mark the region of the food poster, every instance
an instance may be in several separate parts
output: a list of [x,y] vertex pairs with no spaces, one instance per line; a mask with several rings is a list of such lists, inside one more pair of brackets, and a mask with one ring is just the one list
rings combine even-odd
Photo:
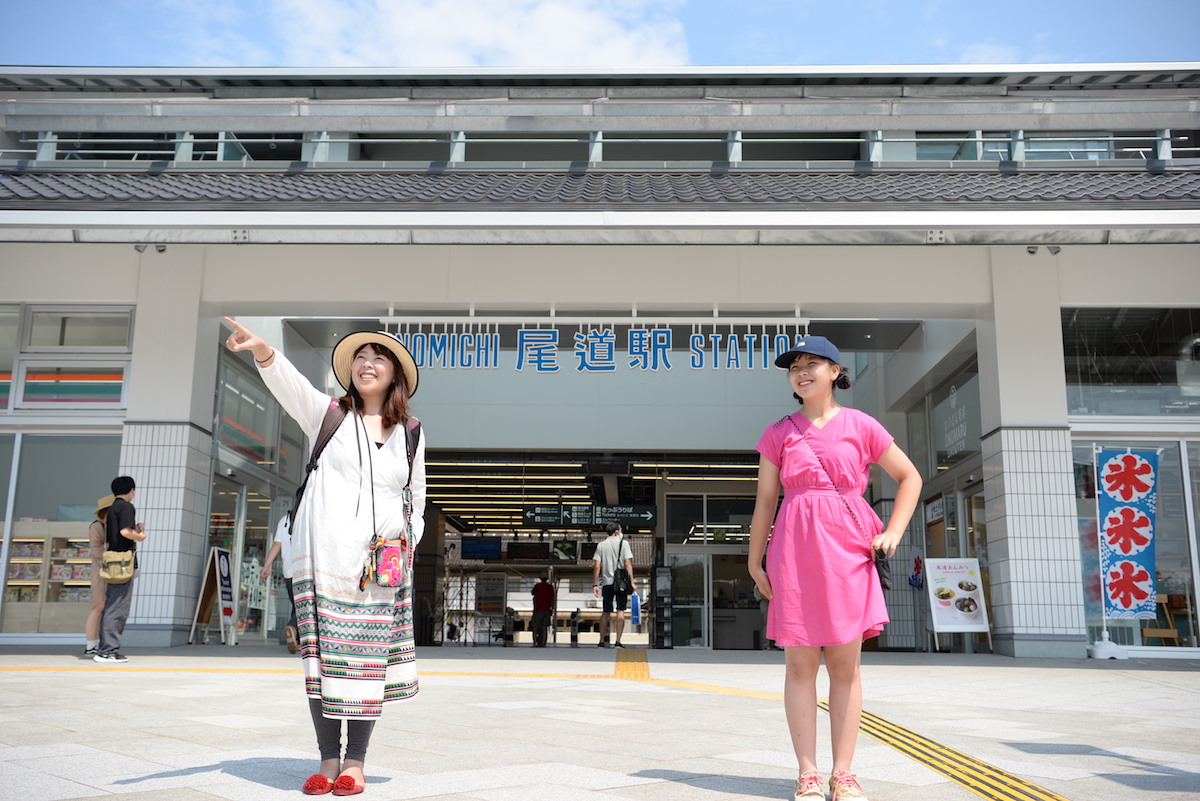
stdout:
[[935,632],[988,632],[989,628],[982,584],[982,576],[978,559],[929,559],[925,560],[926,585],[930,601],[932,622]]

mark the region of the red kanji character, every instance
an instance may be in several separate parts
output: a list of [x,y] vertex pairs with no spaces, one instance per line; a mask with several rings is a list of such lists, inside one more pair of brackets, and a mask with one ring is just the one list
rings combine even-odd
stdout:
[[1112,497],[1119,497],[1126,502],[1143,498],[1149,493],[1153,485],[1153,469],[1147,461],[1133,454],[1129,453],[1110,459],[1104,466],[1102,473],[1105,492]]
[[1150,591],[1145,584],[1151,580],[1148,572],[1135,563],[1126,561],[1116,564],[1108,573],[1109,584],[1108,589],[1109,598],[1120,608],[1128,610],[1150,596]]
[[1144,550],[1151,540],[1151,520],[1133,507],[1121,507],[1108,515],[1105,520],[1105,538],[1109,546],[1127,556]]

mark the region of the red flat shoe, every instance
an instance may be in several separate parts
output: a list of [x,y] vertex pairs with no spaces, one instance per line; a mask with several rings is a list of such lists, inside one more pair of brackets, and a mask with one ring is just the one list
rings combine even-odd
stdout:
[[334,788],[335,782],[330,778],[318,773],[313,775],[308,778],[303,786],[303,793],[309,795],[321,795],[330,793]]
[[333,784],[332,794],[338,796],[345,796],[359,794],[363,792],[365,788],[365,783],[358,783],[350,775],[341,775]]

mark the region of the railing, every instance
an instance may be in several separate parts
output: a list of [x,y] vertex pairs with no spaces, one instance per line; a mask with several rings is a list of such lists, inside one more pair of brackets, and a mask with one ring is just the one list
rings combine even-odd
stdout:
[[[842,136],[758,135],[741,131],[656,136],[602,132],[540,136],[509,136],[455,132],[430,136],[364,136],[348,133],[318,132],[267,137],[226,132],[197,134],[189,132],[154,137],[65,135],[54,132],[21,135],[16,147],[0,147],[0,159],[30,159],[38,162],[89,160],[247,163],[252,161],[323,162],[384,161],[401,163],[438,161],[454,165],[482,161],[477,149],[485,145],[495,156],[490,162],[578,161],[601,165],[606,159],[606,150],[619,149],[621,162],[665,163],[698,160],[679,153],[681,147],[698,146],[710,151],[698,159],[742,164],[865,160],[877,163],[930,160],[953,161],[1027,161],[1043,159],[1083,160],[1196,158],[1200,153],[1200,132],[1163,130],[1127,132],[1082,132],[1028,133],[1023,131],[909,134],[876,131]],[[579,146],[571,158],[549,158],[536,150],[538,146]],[[354,149],[393,147],[387,158],[364,159]],[[430,145],[440,148],[439,158],[428,158]],[[827,150],[830,145],[843,147],[833,158]],[[510,153],[497,152],[497,146],[513,148]],[[424,157],[417,157],[417,147],[425,147]],[[792,149],[781,154],[781,145]]]

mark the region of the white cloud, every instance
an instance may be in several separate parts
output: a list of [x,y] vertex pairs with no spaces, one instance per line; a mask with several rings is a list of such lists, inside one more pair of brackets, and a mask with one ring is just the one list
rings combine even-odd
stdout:
[[279,66],[456,67],[497,66],[534,67],[608,66],[616,67],[667,66],[688,64],[688,52],[683,26],[676,14],[683,0],[274,0],[272,17],[276,20],[273,35],[280,40]]

